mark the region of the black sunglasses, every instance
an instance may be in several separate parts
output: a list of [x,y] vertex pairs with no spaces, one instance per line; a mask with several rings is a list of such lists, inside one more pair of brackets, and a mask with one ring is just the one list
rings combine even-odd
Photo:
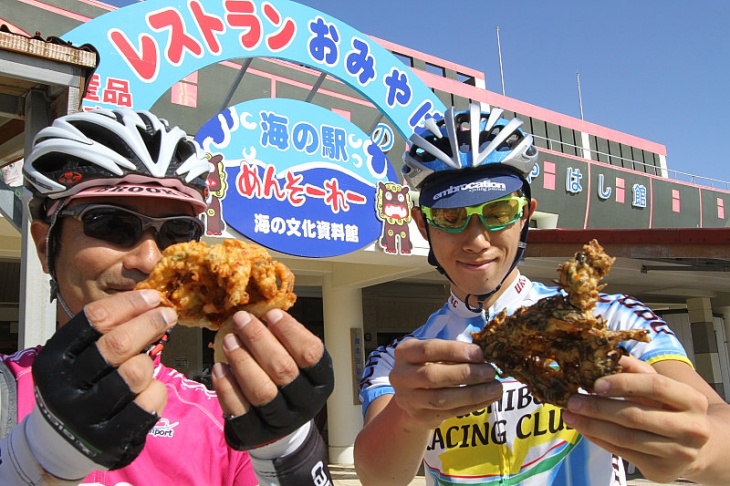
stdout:
[[199,240],[203,234],[204,226],[200,219],[190,216],[151,217],[122,207],[102,204],[86,204],[64,209],[59,213],[59,217],[72,217],[82,222],[84,234],[125,248],[131,248],[141,239],[144,232],[149,228],[155,228],[155,240],[161,250],[177,243]]

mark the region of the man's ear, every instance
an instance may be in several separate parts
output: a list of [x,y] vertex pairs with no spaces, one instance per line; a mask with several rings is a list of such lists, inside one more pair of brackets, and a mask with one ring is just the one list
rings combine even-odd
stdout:
[[45,273],[50,273],[47,264],[48,260],[47,257],[48,245],[47,238],[50,227],[47,223],[37,220],[31,222],[30,230],[36,249],[38,257],[41,261],[42,267]]
[[530,199],[530,205],[524,209],[524,215],[522,219],[522,228],[526,224],[528,224],[537,208],[537,203],[536,199]]
[[424,239],[428,240],[428,236],[427,234],[425,225],[427,224],[421,211],[419,207],[411,207],[411,215],[416,224],[421,235]]

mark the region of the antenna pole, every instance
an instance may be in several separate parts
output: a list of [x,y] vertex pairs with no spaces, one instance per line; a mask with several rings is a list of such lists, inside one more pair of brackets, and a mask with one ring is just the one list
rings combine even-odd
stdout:
[[498,25],[496,28],[497,41],[499,61],[500,77],[501,81],[502,95],[505,96],[505,88],[503,68],[501,48],[500,35],[500,28]]
[[581,87],[580,78],[580,74],[578,71],[576,74],[577,86],[578,96],[580,115],[581,120],[584,120],[583,106],[582,101]]

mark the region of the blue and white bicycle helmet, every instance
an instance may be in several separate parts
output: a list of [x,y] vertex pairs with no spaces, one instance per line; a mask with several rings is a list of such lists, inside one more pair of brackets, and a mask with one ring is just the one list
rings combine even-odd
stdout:
[[[533,143],[533,137],[521,129],[523,122],[516,118],[509,120],[502,117],[503,110],[494,108],[489,112],[482,112],[479,105],[471,104],[466,111],[457,111],[452,107],[447,110],[442,120],[428,119],[424,128],[410,136],[410,147],[403,155],[404,165],[402,171],[406,182],[414,189],[420,191],[419,204],[431,207],[465,207],[483,203],[521,190],[529,201],[531,197],[529,182],[527,178],[538,158],[538,153]],[[518,251],[507,276],[515,268],[524,255],[529,225],[525,224],[521,233]],[[472,307],[467,300],[466,305],[476,311],[481,310],[483,303],[501,288],[501,283],[487,294],[476,296],[478,306]],[[429,250],[429,262],[448,278],[452,280],[437,260],[432,250]],[[426,237],[430,240],[428,225],[426,225]]]
[[426,121],[425,127],[410,137],[410,149],[404,153],[403,175],[407,183],[414,189],[421,189],[425,180],[432,174],[491,166],[497,164],[512,169],[525,178],[531,171],[537,159],[537,151],[533,144],[533,136],[521,130],[522,120],[515,118],[508,120],[502,117],[503,110],[495,108],[488,112],[482,112],[479,104],[470,104],[468,110],[457,112],[453,106],[447,110],[443,119],[437,122],[432,117]]

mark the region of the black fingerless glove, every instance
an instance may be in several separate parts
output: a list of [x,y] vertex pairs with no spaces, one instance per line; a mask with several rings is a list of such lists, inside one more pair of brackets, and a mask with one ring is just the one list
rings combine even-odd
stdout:
[[94,329],[83,312],[74,317],[49,340],[35,361],[32,372],[36,387],[36,400],[40,411],[53,428],[77,449],[96,463],[109,469],[118,469],[131,463],[142,450],[148,432],[157,422],[158,416],[142,409],[133,401],[135,396],[115,368],[108,364],[98,350],[96,342],[102,335]]
[[237,450],[250,450],[274,441],[293,432],[313,418],[325,404],[334,387],[334,375],[331,358],[325,348],[322,358],[316,364],[309,368],[301,370],[299,375],[290,383],[280,388],[276,397],[264,405],[252,407],[250,411],[240,416],[227,418],[225,424],[225,437],[229,446]]

